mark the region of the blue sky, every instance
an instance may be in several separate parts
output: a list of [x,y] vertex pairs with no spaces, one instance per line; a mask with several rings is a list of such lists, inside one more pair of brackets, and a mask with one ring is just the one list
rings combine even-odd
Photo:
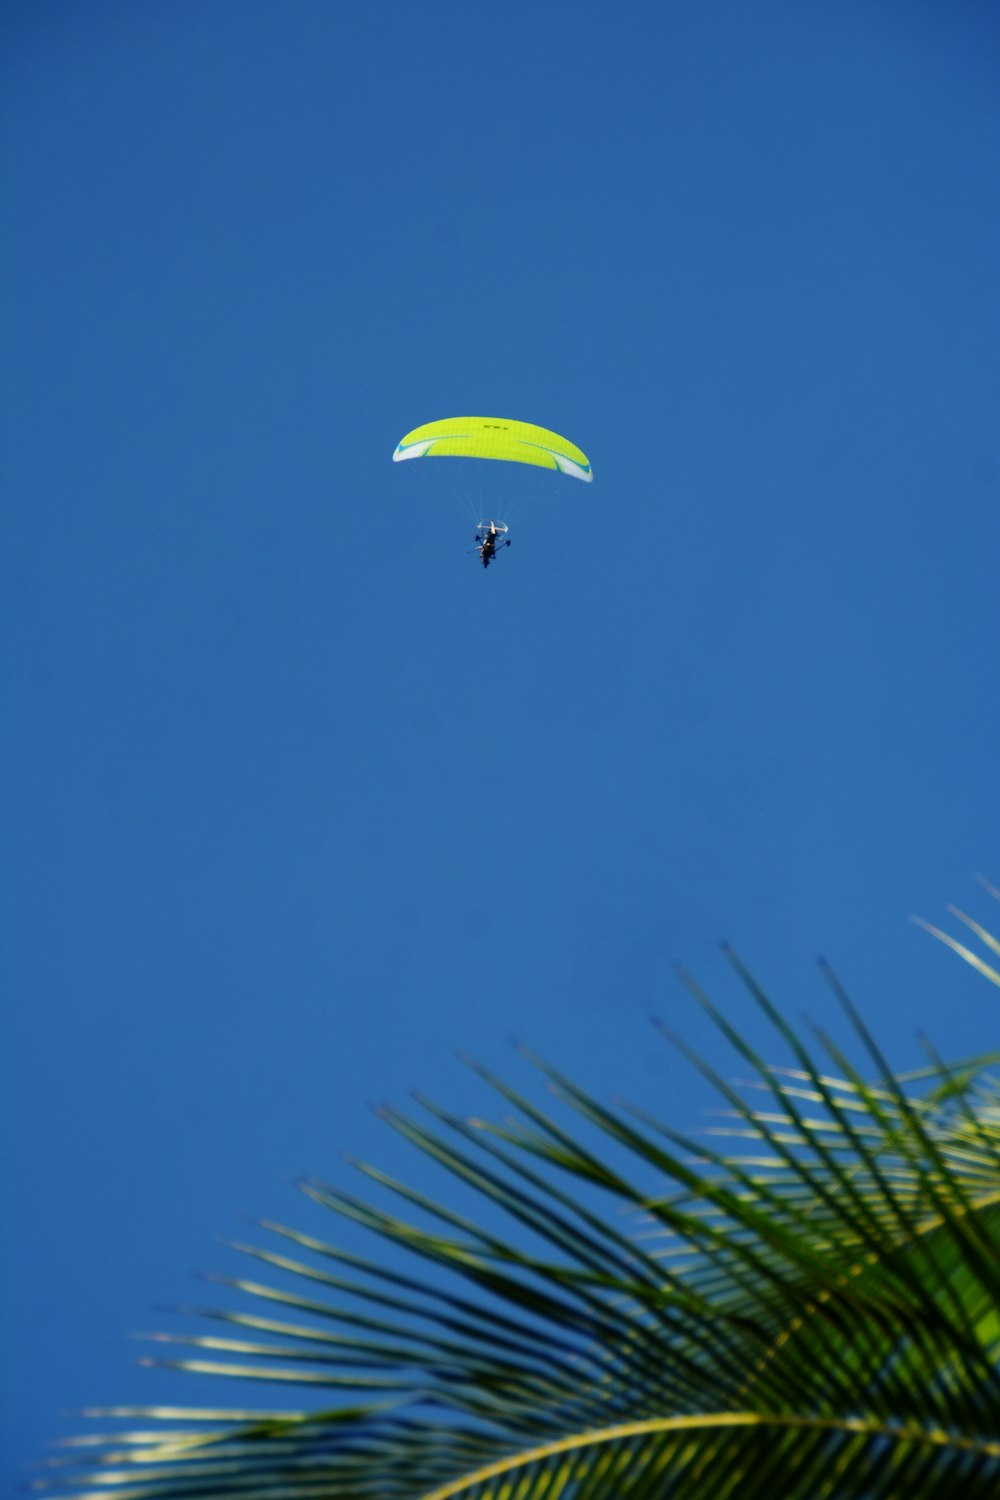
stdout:
[[[421,1088],[455,1109],[493,1107],[452,1054],[462,1048],[529,1085],[508,1039],[520,1037],[605,1097],[622,1093],[689,1127],[706,1096],[647,1023],[660,1013],[725,1063],[671,974],[682,959],[761,1045],[771,1046],[717,951],[730,939],[787,1011],[841,1027],[812,961],[827,954],[899,1067],[918,1065],[920,1029],[949,1057],[987,1049],[997,1036],[990,992],[906,919],[956,902],[991,920],[976,872],[997,880],[1000,237],[1000,21],[990,3],[863,3],[399,4],[30,0],[7,6],[4,24],[4,802],[6,1473],[15,1476],[90,1403],[267,1399],[136,1366],[130,1330],[179,1325],[157,1307],[205,1298],[187,1273],[240,1268],[218,1237],[245,1236],[248,1213],[333,1232],[291,1186],[297,1173],[347,1177],[339,1152],[357,1152],[422,1183],[426,1172],[365,1107]],[[447,460],[393,467],[393,446],[415,424],[468,410],[535,421],[564,433],[590,455],[595,483]],[[509,510],[514,544],[485,575],[468,552],[477,505]]]

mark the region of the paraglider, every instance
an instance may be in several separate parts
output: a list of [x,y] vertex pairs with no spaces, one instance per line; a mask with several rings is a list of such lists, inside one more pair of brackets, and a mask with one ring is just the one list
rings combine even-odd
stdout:
[[491,520],[480,522],[475,538],[478,553],[485,569],[494,560],[498,547],[511,546],[510,540],[506,537],[507,527],[504,523]]
[[[557,433],[530,423],[491,417],[457,417],[435,421],[414,429],[399,442],[393,455],[394,463],[419,458],[445,456],[506,461],[554,470],[585,482],[592,482],[593,474],[589,461],[580,449]],[[489,519],[479,521],[475,538],[477,551],[485,569],[495,560],[498,548],[511,546],[504,521]]]

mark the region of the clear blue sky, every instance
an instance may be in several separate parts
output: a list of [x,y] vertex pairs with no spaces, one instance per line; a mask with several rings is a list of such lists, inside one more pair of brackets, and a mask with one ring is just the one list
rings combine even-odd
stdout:
[[[334,1232],[290,1185],[300,1172],[348,1178],[340,1150],[366,1155],[423,1184],[426,1172],[365,1108],[419,1087],[456,1109],[494,1107],[452,1055],[462,1047],[531,1086],[507,1039],[520,1036],[589,1086],[693,1126],[705,1095],[647,1025],[657,1011],[716,1053],[670,972],[678,958],[764,1043],[715,945],[729,938],[788,1011],[840,1026],[812,959],[828,955],[900,1068],[918,1064],[920,1028],[950,1057],[996,1044],[990,992],[905,918],[956,902],[990,918],[974,874],[998,875],[1000,503],[1000,17],[991,2],[663,0],[633,3],[23,0],[4,9],[4,124],[4,794],[5,1474],[80,1424],[86,1403],[275,1399],[136,1367],[129,1331],[179,1324],[157,1306],[206,1298],[187,1273],[241,1268],[216,1236],[245,1236],[251,1212]],[[392,466],[395,442],[417,423],[468,410],[536,421],[566,434],[592,458],[596,482],[505,474],[496,505],[515,504],[512,547],[487,574],[467,552],[484,476],[452,462]]]

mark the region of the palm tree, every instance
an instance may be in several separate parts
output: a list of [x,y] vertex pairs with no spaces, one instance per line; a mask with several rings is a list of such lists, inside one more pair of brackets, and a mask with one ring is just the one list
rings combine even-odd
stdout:
[[[141,1500],[370,1497],[374,1500],[685,1500],[998,1496],[1000,1483],[1000,1085],[988,1072],[996,1056],[895,1077],[829,970],[868,1061],[863,1071],[820,1033],[806,1046],[731,952],[728,957],[795,1062],[789,1069],[768,1066],[689,979],[689,987],[753,1074],[738,1090],[692,1053],[687,1054],[723,1097],[733,1143],[706,1148],[640,1111],[606,1107],[545,1063],[534,1059],[550,1090],[591,1129],[573,1129],[485,1072],[514,1120],[456,1119],[427,1102],[425,1121],[387,1110],[389,1124],[489,1203],[483,1225],[362,1164],[360,1170],[396,1197],[395,1213],[318,1182],[303,1184],[308,1197],[408,1253],[409,1269],[377,1262],[275,1223],[271,1248],[243,1247],[272,1279],[238,1281],[247,1310],[211,1312],[223,1334],[159,1337],[197,1349],[175,1365],[322,1390],[321,1409],[307,1413],[119,1408],[103,1415],[141,1419],[145,1430],[84,1438],[72,1492]],[[1000,972],[961,943],[937,933],[999,986]],[[994,956],[1000,942],[963,917]],[[515,1236],[492,1228],[500,1210],[515,1224]]]

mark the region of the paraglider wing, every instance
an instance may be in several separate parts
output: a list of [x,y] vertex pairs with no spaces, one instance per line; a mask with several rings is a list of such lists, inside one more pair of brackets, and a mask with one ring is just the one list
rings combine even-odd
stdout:
[[398,445],[393,455],[394,462],[429,456],[454,456],[518,462],[555,470],[587,482],[594,478],[590,463],[580,449],[556,433],[534,424],[492,417],[455,417],[428,423],[407,434]]

